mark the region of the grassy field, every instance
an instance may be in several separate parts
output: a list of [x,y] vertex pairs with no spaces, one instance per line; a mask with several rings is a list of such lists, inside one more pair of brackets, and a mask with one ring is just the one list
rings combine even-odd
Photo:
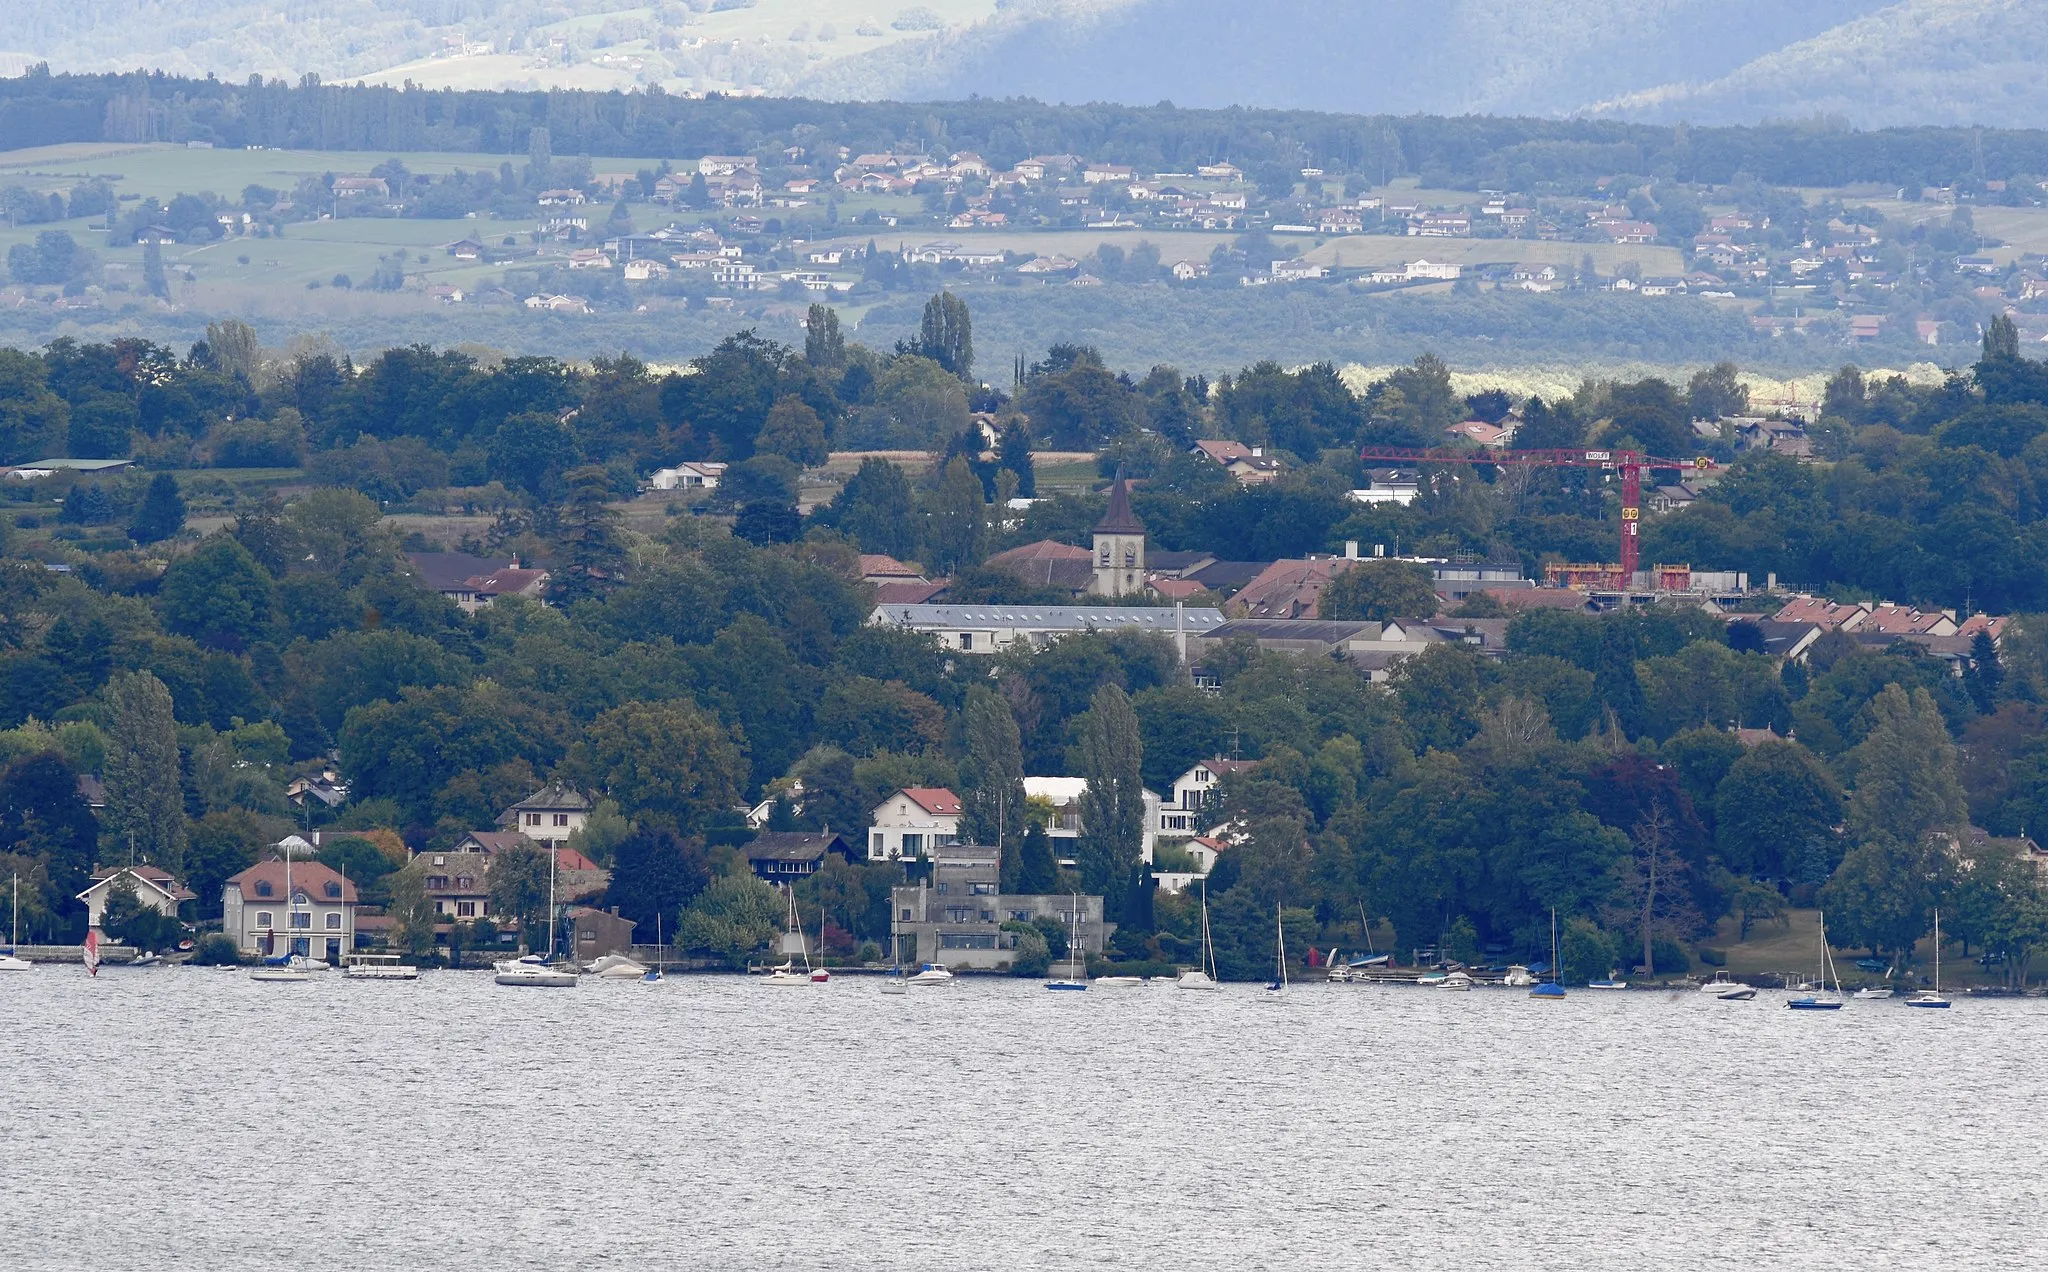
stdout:
[[[1727,952],[1727,970],[1737,978],[1789,974],[1796,978],[1815,976],[1821,966],[1818,910],[1791,910],[1786,927],[1771,923],[1755,924],[1747,941],[1738,941],[1739,923],[1733,918],[1724,919],[1712,945]],[[1999,981],[1972,958],[1963,959],[1959,945],[1950,942],[1943,951],[1943,989],[1993,985]],[[1884,977],[1857,969],[1856,958],[1867,956],[1867,951],[1835,948],[1835,964],[1844,984],[1852,990],[1860,985],[1880,983]],[[1916,946],[1914,976],[1931,978],[1933,941],[1927,937]]]

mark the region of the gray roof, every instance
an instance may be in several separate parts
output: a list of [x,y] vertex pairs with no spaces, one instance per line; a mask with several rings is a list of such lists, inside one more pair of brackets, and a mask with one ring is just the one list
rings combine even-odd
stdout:
[[746,846],[746,855],[749,861],[767,860],[796,861],[818,860],[828,851],[836,851],[844,855],[850,855],[851,850],[844,837],[836,833],[800,832],[761,832]]
[[1219,640],[1247,637],[1257,640],[1315,642],[1332,644],[1362,636],[1376,640],[1381,629],[1381,623],[1369,621],[1304,619],[1240,619],[1228,622],[1206,634],[1207,638]]
[[[916,628],[1004,628],[1073,632],[1130,629],[1171,633],[1175,630],[1175,607],[1130,607],[886,604],[875,608],[870,621]],[[1226,620],[1220,609],[1189,607],[1182,612],[1183,629],[1191,634],[1202,634],[1222,625]]]

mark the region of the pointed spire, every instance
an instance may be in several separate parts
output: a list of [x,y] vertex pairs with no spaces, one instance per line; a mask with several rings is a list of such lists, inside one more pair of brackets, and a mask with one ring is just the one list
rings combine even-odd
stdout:
[[1104,517],[1094,528],[1095,534],[1145,534],[1145,528],[1132,511],[1129,498],[1129,485],[1121,466],[1109,491],[1108,504]]

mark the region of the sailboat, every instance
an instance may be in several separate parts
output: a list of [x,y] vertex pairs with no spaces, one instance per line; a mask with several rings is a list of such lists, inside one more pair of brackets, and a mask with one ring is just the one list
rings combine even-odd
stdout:
[[900,956],[900,934],[892,932],[892,966],[889,976],[884,980],[881,990],[884,994],[899,995],[907,994],[909,983],[903,974]]
[[1206,899],[1206,878],[1202,881],[1201,908],[1201,965],[1198,969],[1181,971],[1175,983],[1177,988],[1196,990],[1214,990],[1219,987],[1216,972]]
[[[1824,966],[1821,993],[1807,995],[1789,1000],[1787,1006],[1793,1010],[1839,1010],[1843,1005],[1840,983],[1832,958],[1831,950],[1826,939],[1824,912],[1819,912],[1818,919]],[[1827,994],[1827,988],[1830,983],[1834,986],[1832,994]]]
[[1908,1007],[1943,1009],[1951,1006],[1950,1000],[1942,996],[1940,990],[1940,963],[1941,955],[1940,912],[1937,908],[1934,912],[1934,989],[1918,992],[1906,1001]]
[[33,963],[29,960],[19,957],[15,952],[19,942],[19,881],[18,874],[13,877],[13,915],[10,942],[4,953],[0,953],[0,971],[23,971],[32,969]]
[[788,926],[784,940],[784,952],[786,956],[791,953],[788,947],[789,940],[793,937],[797,946],[797,951],[804,957],[804,968],[800,973],[795,967],[794,960],[787,957],[783,963],[770,971],[764,979],[767,984],[780,986],[805,985],[812,983],[811,970],[794,898],[793,890],[785,887],[789,903]]
[[284,852],[284,878],[287,901],[286,950],[282,955],[274,954],[249,973],[252,980],[271,983],[298,983],[310,980],[310,971],[306,965],[308,961],[291,950],[292,933],[298,930],[294,923],[297,901],[292,879],[290,841],[287,841]]
[[99,932],[98,927],[89,927],[84,939],[82,950],[83,962],[90,976],[96,978],[101,962]]
[[1259,1001],[1276,1004],[1284,1002],[1288,981],[1281,906],[1276,901],[1276,980],[1265,987]]
[[[657,965],[648,969],[639,979],[644,983],[659,983],[664,979],[663,966],[658,956]],[[656,919],[657,931],[656,947],[658,951],[662,947],[661,922],[662,916],[657,909]]]
[[1563,1000],[1567,994],[1559,979],[1559,950],[1557,933],[1556,914],[1554,907],[1551,912],[1551,925],[1552,947],[1547,979],[1533,986],[1529,992],[1529,998],[1542,1000]]
[[1078,932],[1079,903],[1077,895],[1072,898],[1072,909],[1070,913],[1070,926],[1069,971],[1074,974],[1065,978],[1057,978],[1046,982],[1045,989],[1053,991],[1086,991],[1089,987],[1085,974],[1085,965],[1082,959],[1082,950]]

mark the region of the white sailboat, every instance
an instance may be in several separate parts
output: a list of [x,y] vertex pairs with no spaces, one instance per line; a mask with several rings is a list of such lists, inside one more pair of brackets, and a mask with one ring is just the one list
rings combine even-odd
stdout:
[[907,994],[909,983],[903,974],[900,956],[900,934],[892,932],[892,965],[890,973],[883,983],[881,989],[884,994],[897,995]]
[[[787,926],[783,941],[784,963],[770,970],[763,983],[778,986],[808,985],[812,983],[811,969],[792,890],[784,885],[789,904]],[[798,970],[792,957],[793,952],[802,955],[804,962],[803,970]],[[793,941],[795,949],[790,949]]]
[[1941,995],[1940,989],[1941,947],[1940,924],[1940,912],[1937,908],[1934,912],[1934,989],[1919,992],[1907,1000],[1907,1007],[1944,1009],[1951,1006],[1951,1001]]
[[1206,878],[1202,881],[1201,906],[1201,965],[1199,969],[1182,971],[1175,982],[1177,988],[1195,990],[1214,990],[1219,987],[1214,960],[1214,954],[1206,902]]
[[309,961],[291,950],[292,933],[297,931],[294,921],[297,903],[292,878],[292,850],[289,839],[284,846],[284,878],[287,901],[287,916],[285,944],[286,952],[282,955],[274,954],[249,973],[252,980],[269,983],[299,983],[311,980]]
[[32,969],[33,963],[29,960],[20,957],[15,953],[19,943],[19,881],[18,874],[13,877],[13,916],[9,944],[4,953],[0,953],[0,971],[24,971]]
[[[1831,951],[1825,933],[1824,912],[1818,912],[1819,935],[1823,957],[1823,976],[1821,992],[1790,999],[1786,1005],[1792,1010],[1813,1011],[1827,1011],[1840,1010],[1844,1004],[1839,978],[1833,963]],[[1833,993],[1825,992],[1831,983],[1833,987]]]
[[1076,895],[1071,899],[1070,924],[1069,971],[1073,974],[1068,977],[1049,980],[1044,986],[1051,991],[1085,991],[1090,987],[1085,977],[1085,966],[1078,931],[1079,903]]
[[1259,1001],[1277,1004],[1285,1001],[1288,980],[1281,905],[1276,902],[1276,980],[1267,985],[1261,995]]

